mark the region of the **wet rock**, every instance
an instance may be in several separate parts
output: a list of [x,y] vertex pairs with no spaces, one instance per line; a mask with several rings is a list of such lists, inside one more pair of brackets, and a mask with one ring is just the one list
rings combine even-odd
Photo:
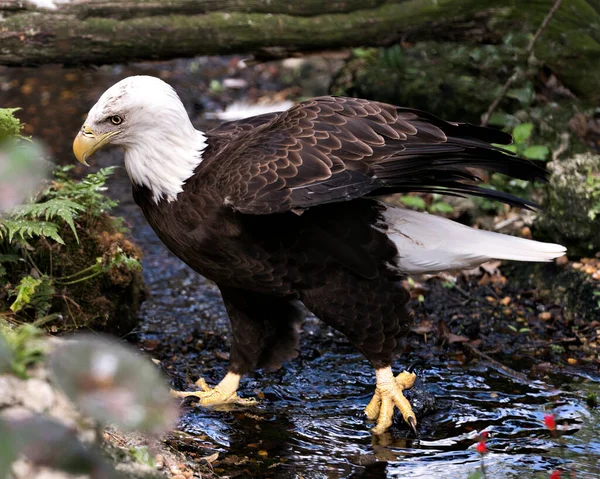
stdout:
[[[116,477],[113,468],[104,456],[110,456],[115,469],[125,477],[145,479],[165,477],[167,464],[181,463],[183,458],[169,449],[157,438],[139,433],[122,432],[107,426],[102,438],[97,436],[98,424],[81,413],[67,397],[55,387],[45,363],[41,362],[27,371],[29,378],[24,379],[8,374],[0,376],[0,425],[12,434],[8,436],[0,434],[3,449],[11,445],[22,454],[12,465],[12,478],[17,479],[61,479],[72,478],[74,472],[78,478],[101,477]],[[162,473],[153,460],[143,464],[131,451],[141,448],[149,448],[152,457],[157,454],[161,456]],[[66,344],[65,339],[49,338],[40,344],[45,353],[49,353],[58,346]],[[72,474],[61,472],[57,469],[69,470]],[[110,475],[100,475],[107,471],[112,471]],[[0,478],[4,476],[0,467]]]

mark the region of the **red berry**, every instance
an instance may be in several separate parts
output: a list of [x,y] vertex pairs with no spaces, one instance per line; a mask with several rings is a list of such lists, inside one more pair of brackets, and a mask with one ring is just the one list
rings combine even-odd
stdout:
[[487,448],[485,443],[484,441],[480,441],[477,445],[476,449],[478,453],[483,454],[484,454],[487,452]]
[[556,470],[552,472],[549,478],[550,479],[560,479],[561,477],[561,472],[558,470]]
[[556,429],[556,423],[554,415],[545,415],[544,420],[545,426],[551,431],[557,430]]

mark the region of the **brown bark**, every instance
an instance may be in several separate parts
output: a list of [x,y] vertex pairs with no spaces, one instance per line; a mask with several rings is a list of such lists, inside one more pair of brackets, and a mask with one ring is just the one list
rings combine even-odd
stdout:
[[[200,55],[253,54],[259,57],[281,56],[360,46],[386,45],[405,40],[431,38],[461,41],[498,41],[514,29],[527,29],[533,32],[552,5],[552,0],[536,0],[525,2],[510,0],[374,0],[199,0],[0,0],[0,65],[24,66],[49,63],[78,64],[120,63],[135,60],[159,60]],[[554,69],[570,88],[591,98],[600,98],[600,37],[593,25],[600,23],[600,0],[566,0],[536,45],[535,54]]]

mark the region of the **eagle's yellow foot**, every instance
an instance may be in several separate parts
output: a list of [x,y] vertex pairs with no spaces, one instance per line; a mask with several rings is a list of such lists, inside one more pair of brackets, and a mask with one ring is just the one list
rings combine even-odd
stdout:
[[411,388],[415,381],[416,377],[415,373],[405,371],[394,377],[390,366],[376,370],[376,375],[377,381],[375,393],[365,410],[368,420],[376,421],[376,425],[372,430],[373,434],[383,434],[392,424],[393,413],[396,406],[399,409],[404,419],[411,427],[416,435],[417,431],[416,426],[417,424],[416,417],[409,402],[403,395],[403,390]]
[[191,396],[198,397],[201,406],[216,406],[226,404],[255,405],[257,401],[253,398],[242,398],[237,395],[237,389],[239,385],[240,377],[239,375],[229,372],[219,384],[213,388],[209,387],[205,380],[201,378],[195,383],[200,389],[200,391],[180,391],[170,390],[171,396],[179,398],[183,398]]

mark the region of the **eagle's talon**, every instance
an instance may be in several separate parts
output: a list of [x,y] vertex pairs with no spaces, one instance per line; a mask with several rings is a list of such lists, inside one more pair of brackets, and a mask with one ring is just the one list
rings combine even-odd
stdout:
[[376,390],[373,397],[365,409],[366,416],[370,420],[376,421],[376,426],[372,429],[372,433],[378,435],[383,433],[392,426],[394,407],[398,408],[404,419],[414,432],[417,434],[417,424],[416,417],[409,402],[403,395],[403,390],[408,389],[413,386],[416,378],[415,373],[404,371],[394,378],[391,368],[386,368],[377,371],[377,383]]
[[177,391],[170,389],[171,397],[182,398],[193,396],[198,398],[200,406],[217,406],[227,404],[235,404],[247,406],[251,406],[257,404],[256,398],[242,398],[236,393],[239,382],[239,375],[228,374],[220,383],[212,389],[201,376],[194,384],[201,390],[199,391]]

